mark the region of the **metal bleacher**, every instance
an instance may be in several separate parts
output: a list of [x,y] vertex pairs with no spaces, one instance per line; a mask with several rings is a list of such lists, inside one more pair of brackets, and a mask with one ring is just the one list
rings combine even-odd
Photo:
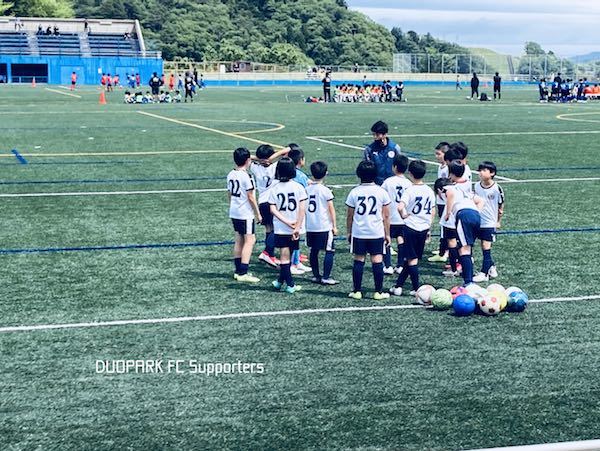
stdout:
[[79,38],[77,34],[61,34],[59,35],[37,35],[37,44],[39,55],[80,55],[81,53]]
[[93,56],[134,56],[139,54],[140,48],[137,40],[134,36],[126,38],[122,35],[108,34],[89,34],[88,38],[90,50]]
[[0,54],[15,54],[19,55],[24,54],[29,54],[30,51],[26,34],[20,33],[8,32],[0,31]]

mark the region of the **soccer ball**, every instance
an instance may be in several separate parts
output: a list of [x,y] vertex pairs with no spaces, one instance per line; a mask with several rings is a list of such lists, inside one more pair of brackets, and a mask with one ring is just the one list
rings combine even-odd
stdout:
[[500,313],[501,309],[501,299],[497,296],[498,292],[492,292],[477,302],[481,312],[485,315],[490,316],[494,316]]
[[466,290],[466,294],[467,294],[472,297],[477,301],[478,301],[488,294],[488,290],[485,289],[476,284],[472,283],[465,288]]
[[475,300],[470,296],[466,294],[461,294],[455,298],[453,302],[452,307],[456,316],[468,316],[474,313],[477,304]]
[[508,302],[507,311],[514,312],[523,312],[527,306],[528,302],[528,295],[521,291],[512,292],[508,298]]
[[450,292],[452,295],[453,299],[463,294],[467,294],[467,292],[465,288],[461,286],[456,286],[452,288],[451,288]]
[[502,285],[495,283],[491,284],[487,287],[488,292],[495,291],[499,291],[504,292],[505,290],[505,289]]
[[508,297],[504,292],[498,291],[492,291],[488,293],[490,296],[494,296],[498,298],[500,302],[500,308],[501,310],[505,310],[507,306],[508,301]]
[[434,308],[438,310],[446,310],[452,307],[453,300],[451,292],[445,289],[437,289],[431,296],[431,302]]
[[510,296],[511,293],[516,292],[520,292],[524,291],[519,288],[514,286],[512,286],[507,288],[506,287],[505,294],[508,296]]
[[430,305],[432,296],[435,291],[434,287],[430,285],[422,285],[417,291],[415,296],[417,303],[424,305]]

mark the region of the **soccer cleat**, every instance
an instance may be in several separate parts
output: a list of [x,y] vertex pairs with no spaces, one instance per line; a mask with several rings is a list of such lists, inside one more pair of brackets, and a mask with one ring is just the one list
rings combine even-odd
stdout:
[[233,273],[235,274],[233,276],[234,280],[238,280],[238,276],[239,277],[237,273]]
[[256,277],[249,273],[242,275],[238,275],[237,279],[235,279],[239,282],[250,283],[256,283],[260,282],[260,279]]
[[459,277],[461,274],[461,272],[457,270],[458,271],[453,271],[450,269],[451,270],[446,270],[442,272],[443,275],[447,277]]
[[410,296],[416,296],[416,292],[417,294],[416,290],[411,290],[409,293]]
[[473,282],[478,283],[483,282],[487,282],[489,279],[488,275],[487,275],[482,272],[480,272],[473,276]]
[[379,292],[375,292],[373,296],[373,299],[376,300],[383,300],[391,298],[389,293]]
[[326,278],[328,279],[323,279],[321,280],[321,284],[326,285],[336,285],[340,282],[332,278]]
[[402,273],[403,269],[403,267],[401,266],[397,267],[394,268],[395,273],[399,275],[400,274]]
[[295,265],[293,265],[290,267],[290,271],[292,275],[302,275],[306,272],[300,269]]
[[433,250],[432,253],[432,255],[439,255],[439,250]]
[[428,258],[428,261],[431,262],[437,262],[444,263],[448,261],[448,256],[444,254],[445,255],[441,255],[437,254]]
[[394,268],[390,266],[391,267],[384,267],[383,271],[385,275],[393,275],[394,273]]
[[491,267],[490,268],[488,272],[488,276],[491,278],[497,278],[498,276],[498,274],[496,266],[495,265]]
[[312,284],[313,283],[318,284],[322,283],[322,279],[321,278],[313,277],[311,279]]
[[[462,267],[460,263],[457,263],[456,268],[458,269],[456,270],[460,272],[462,271]],[[447,264],[443,267],[447,270],[451,269],[451,265],[449,264]]]
[[272,286],[277,290],[281,290],[283,284],[277,280],[276,280],[272,282]]
[[401,296],[403,291],[402,287],[393,287],[389,289],[389,293],[396,296]]
[[303,262],[307,262],[309,261],[309,257],[308,256],[304,254],[300,254],[299,258],[300,262],[305,263]]
[[299,263],[297,266],[298,269],[303,271],[305,272],[309,272],[311,271],[311,267],[307,266],[302,263]]
[[361,300],[362,298],[362,293],[360,292],[352,292],[350,293],[349,293],[348,297],[352,298],[356,300]]
[[258,259],[263,262],[273,267],[277,267],[278,265],[275,261],[274,257],[272,257],[265,251],[264,251],[259,255]]
[[300,286],[296,285],[292,287],[288,286],[287,285],[284,291],[289,294],[293,294],[296,292],[301,290],[303,288]]

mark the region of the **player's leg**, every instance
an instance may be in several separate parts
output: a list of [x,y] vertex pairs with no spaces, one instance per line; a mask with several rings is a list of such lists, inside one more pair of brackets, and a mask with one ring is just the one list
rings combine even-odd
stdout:
[[319,253],[323,246],[321,234],[317,232],[308,232],[307,235],[306,241],[309,248],[309,259],[311,268],[313,275],[312,282],[317,283],[321,283],[321,276],[319,266]]
[[236,231],[235,236],[233,252],[233,256],[234,262],[235,267],[234,278],[238,279],[237,278],[240,273],[241,259],[243,243],[244,240],[242,235]]
[[472,247],[475,242],[475,239],[480,233],[479,229],[480,219],[479,213],[474,210],[460,210],[457,216],[457,232],[462,246],[459,251],[460,257],[460,262],[462,266],[462,274],[465,286],[473,282],[473,270]]
[[456,233],[455,229],[444,228],[444,235],[448,237],[447,240],[448,249],[449,257],[450,271],[443,271],[443,274],[447,276],[457,276],[457,265],[459,256],[458,247],[458,243],[456,237]]
[[352,274],[353,286],[353,290],[348,296],[355,299],[362,299],[362,282],[364,270],[366,254],[367,248],[366,250],[365,240],[354,238],[352,238],[351,247],[350,251],[353,253],[353,269]]
[[278,244],[278,246],[285,246],[280,248],[280,271],[278,280],[273,282],[273,286],[277,289],[281,289],[284,283],[288,283],[291,279],[293,284],[292,276],[290,270],[290,258],[291,252],[289,247],[287,247],[283,244]]
[[405,253],[404,249],[405,245],[404,237],[401,235],[396,238],[397,244],[397,260],[396,273],[400,273],[402,270],[404,266],[405,258]]
[[384,274],[393,274],[394,270],[392,266],[391,259],[391,246],[387,245],[386,245],[383,257],[384,267]]
[[389,298],[389,293],[383,293],[384,273],[384,267],[383,258],[384,244],[382,244],[380,249],[371,251],[370,256],[372,265],[372,269],[374,280],[375,289],[374,300],[380,300]]
[[472,246],[468,245],[464,245],[459,249],[460,257],[460,262],[462,266],[462,274],[465,286],[473,282],[473,269],[472,250]]
[[257,283],[261,280],[248,272],[253,249],[256,241],[254,219],[250,219],[243,221],[245,229],[243,235],[240,233],[242,237],[241,246],[241,250],[239,270],[237,280],[241,282]]

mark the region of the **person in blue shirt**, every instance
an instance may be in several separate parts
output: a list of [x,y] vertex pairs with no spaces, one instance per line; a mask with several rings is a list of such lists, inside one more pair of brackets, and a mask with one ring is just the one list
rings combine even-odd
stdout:
[[377,169],[377,175],[375,181],[376,185],[382,185],[386,179],[394,175],[393,168],[393,163],[395,156],[401,154],[401,147],[387,136],[389,129],[387,124],[382,121],[378,121],[370,128],[373,135],[374,141],[364,149],[364,160],[373,162]]

